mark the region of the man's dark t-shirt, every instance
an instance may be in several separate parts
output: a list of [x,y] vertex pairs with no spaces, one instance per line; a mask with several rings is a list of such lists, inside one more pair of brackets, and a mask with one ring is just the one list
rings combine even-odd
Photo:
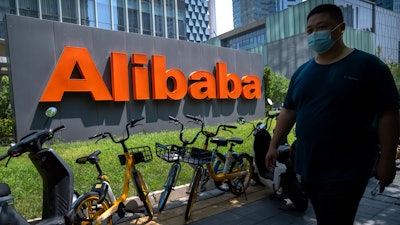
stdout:
[[356,49],[341,61],[326,65],[317,64],[313,59],[304,64],[296,71],[291,79],[288,92],[283,107],[296,111],[296,133],[297,141],[295,157],[295,168],[305,181],[318,182],[366,181],[371,175],[379,147],[377,132],[377,115],[382,111],[398,109],[398,93],[392,76],[387,66],[375,56]]

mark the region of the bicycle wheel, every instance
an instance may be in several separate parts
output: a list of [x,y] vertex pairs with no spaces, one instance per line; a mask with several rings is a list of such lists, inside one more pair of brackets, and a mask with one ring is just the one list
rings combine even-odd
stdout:
[[143,203],[145,208],[148,214],[148,221],[152,220],[153,216],[153,210],[149,197],[149,191],[147,186],[143,179],[143,178],[140,172],[136,170],[133,174],[133,178],[135,186],[137,190],[138,196],[139,194],[139,198]]
[[158,209],[161,213],[164,208],[168,199],[177,178],[178,172],[179,169],[180,171],[180,164],[173,164],[168,174],[166,181],[164,185],[164,191],[161,193],[158,205]]
[[[224,155],[220,153],[215,153],[218,155],[217,159],[214,164],[213,169],[215,174],[223,173],[223,171],[225,163],[225,157]],[[215,181],[214,179],[214,183],[216,187],[217,188],[222,191],[226,191],[230,190],[229,185],[224,181]]]
[[[248,171],[247,176],[243,177],[238,177],[230,179],[228,181],[229,188],[232,193],[236,195],[239,195],[245,192],[249,186],[251,182],[253,171],[254,170],[252,157],[246,153],[242,153],[237,156],[237,157],[230,170],[230,172]],[[233,157],[236,157],[234,154]]]
[[[66,224],[81,225],[92,224],[93,220],[94,221],[111,206],[106,199],[99,204],[99,194],[95,192],[90,192],[81,196],[74,202],[70,211],[68,215],[69,221],[70,222]],[[113,225],[112,217],[108,217],[102,224]]]
[[196,172],[193,179],[192,180],[191,188],[190,190],[189,197],[185,213],[185,221],[188,221],[190,217],[193,206],[196,200],[198,194],[198,190],[201,179],[202,176],[204,172],[204,168],[200,166],[199,166],[196,168]]

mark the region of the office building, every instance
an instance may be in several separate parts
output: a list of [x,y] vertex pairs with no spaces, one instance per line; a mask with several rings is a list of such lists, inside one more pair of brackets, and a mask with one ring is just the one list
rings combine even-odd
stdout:
[[244,0],[232,0],[233,16],[234,28],[238,28],[256,21],[267,16],[268,15],[282,10],[302,2],[302,0]]
[[391,10],[397,13],[400,13],[400,0],[371,0],[371,1],[376,3],[377,6],[390,10]]
[[214,45],[248,51],[258,53],[263,55],[264,65],[270,67],[275,71],[290,78],[296,68],[311,58],[315,54],[307,47],[306,36],[306,17],[310,10],[319,4],[328,3],[335,4],[341,7],[347,27],[343,37],[346,44],[351,47],[357,48],[378,56],[386,62],[400,63],[400,14],[383,8],[378,6],[373,2],[354,0],[309,0],[278,12],[271,14],[252,23],[233,30],[211,39],[206,42]]
[[208,0],[4,0],[0,2],[0,39],[5,37],[4,15],[8,13],[36,18],[99,28],[130,32],[169,38],[197,42],[201,42],[207,40],[209,36],[209,11]]
[[[209,4],[208,0],[2,0],[0,3],[0,56],[4,56],[5,52],[4,48],[5,28],[4,14],[11,14],[61,22],[112,30],[136,33],[194,42],[201,42],[205,41],[210,37],[209,12]],[[0,70],[0,74],[6,74],[6,59],[0,57]]]

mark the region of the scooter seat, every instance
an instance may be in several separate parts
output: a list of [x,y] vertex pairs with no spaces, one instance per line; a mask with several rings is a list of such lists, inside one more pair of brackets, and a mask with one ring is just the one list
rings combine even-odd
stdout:
[[272,172],[264,172],[260,174],[259,175],[265,179],[271,180],[272,182],[274,175],[274,173]]
[[0,197],[7,196],[11,194],[11,191],[9,185],[5,183],[0,183]]
[[280,145],[278,148],[278,156],[277,158],[278,162],[284,163],[286,161],[290,158],[290,146],[288,145]]

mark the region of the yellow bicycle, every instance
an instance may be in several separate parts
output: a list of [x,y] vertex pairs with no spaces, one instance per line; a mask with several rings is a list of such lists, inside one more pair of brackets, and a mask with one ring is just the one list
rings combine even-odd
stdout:
[[121,195],[117,200],[114,195],[108,178],[103,172],[98,164],[100,151],[96,151],[90,155],[77,159],[77,163],[83,164],[89,162],[95,165],[99,173],[98,180],[101,182],[94,184],[91,191],[82,195],[75,201],[70,210],[65,217],[66,225],[71,224],[77,225],[78,224],[106,224],[110,225],[113,224],[112,217],[113,214],[117,213],[120,218],[125,216],[126,209],[124,203],[128,196],[129,186],[129,182],[131,178],[141,201],[143,202],[145,210],[147,211],[148,221],[152,220],[153,216],[153,211],[149,197],[149,190],[140,172],[136,167],[136,164],[143,162],[148,162],[152,160],[152,156],[150,148],[148,146],[144,146],[132,148],[128,148],[125,143],[130,138],[129,127],[134,127],[136,123],[145,118],[142,118],[133,120],[126,125],[127,137],[117,140],[108,132],[97,134],[89,139],[98,138],[98,140],[108,137],[116,144],[121,144],[123,149],[124,154],[118,155],[121,165],[125,165],[125,177],[123,187],[123,191]]

